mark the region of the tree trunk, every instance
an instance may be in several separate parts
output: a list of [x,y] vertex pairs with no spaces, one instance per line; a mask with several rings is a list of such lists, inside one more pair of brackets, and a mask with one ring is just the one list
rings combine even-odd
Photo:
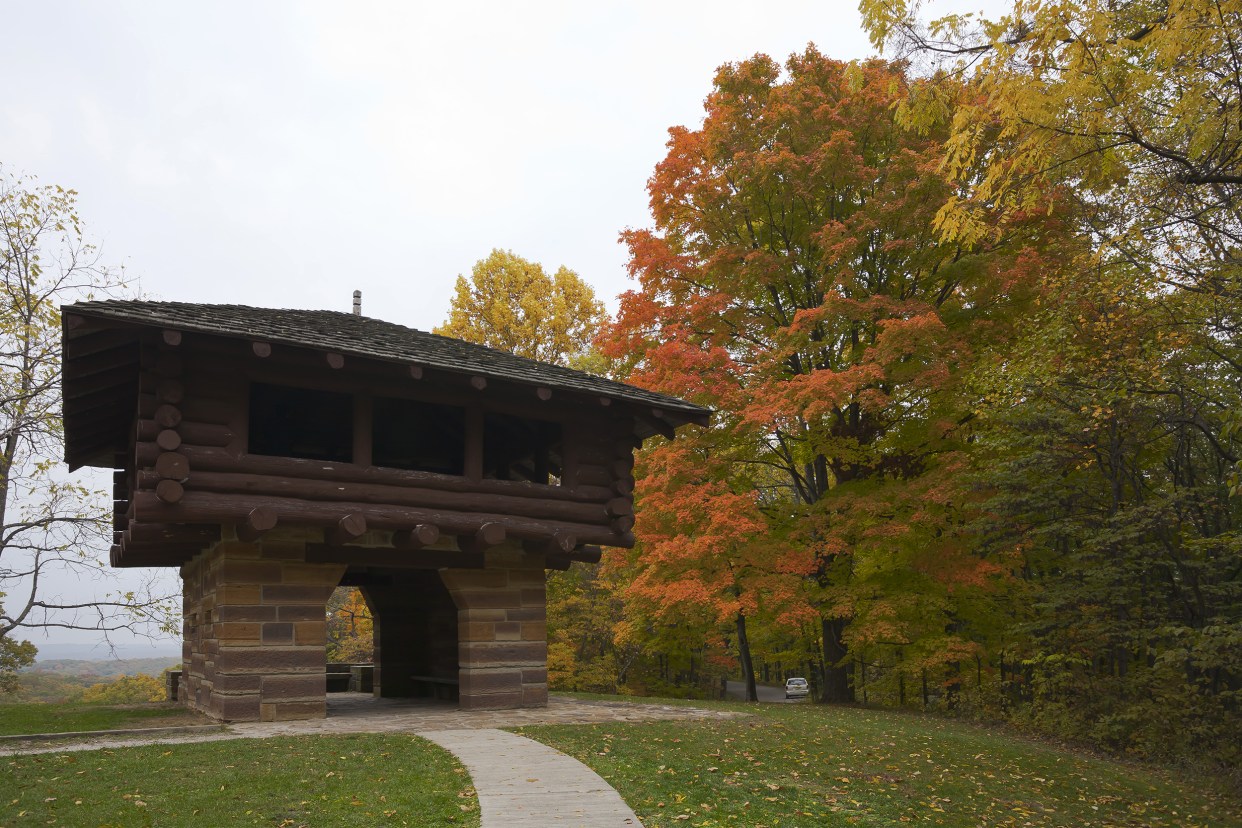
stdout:
[[843,661],[847,654],[847,649],[842,639],[843,633],[848,623],[844,618],[822,619],[823,654],[824,658],[823,691],[819,700],[823,703],[849,703],[855,701],[849,679],[850,671],[848,666],[837,663]]
[[739,652],[744,679],[746,686],[746,702],[758,702],[755,677],[746,630],[746,617],[739,611],[736,622]]

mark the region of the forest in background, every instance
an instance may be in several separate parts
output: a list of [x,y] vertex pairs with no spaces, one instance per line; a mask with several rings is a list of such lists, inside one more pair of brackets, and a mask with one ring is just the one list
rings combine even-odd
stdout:
[[[1238,466],[1242,451],[1242,204],[1242,59],[1228,33],[1242,31],[1242,3],[1021,4],[997,22],[966,15],[927,21],[898,0],[863,0],[864,22],[887,58],[845,64],[810,48],[781,64],[764,55],[719,68],[700,128],[671,128],[667,154],[648,181],[653,227],[622,232],[635,285],[596,336],[559,360],[713,408],[713,425],[647,441],[635,467],[638,546],[549,577],[549,677],[553,689],[685,696],[715,695],[725,678],[773,683],[795,674],[811,680],[818,702],[914,707],[1003,722],[1133,755],[1238,766],[1242,756],[1242,554]],[[509,297],[523,286],[547,297],[555,280],[527,275],[503,283],[482,261],[454,304],[455,335],[506,348],[501,331],[531,321]],[[564,301],[528,334],[569,329]],[[457,310],[471,296],[470,330]]]

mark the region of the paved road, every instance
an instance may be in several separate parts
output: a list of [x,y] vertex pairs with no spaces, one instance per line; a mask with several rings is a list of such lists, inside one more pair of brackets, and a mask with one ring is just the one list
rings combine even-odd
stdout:
[[[804,699],[786,699],[783,689],[773,688],[757,684],[758,701],[768,703],[800,703]],[[741,699],[745,699],[745,684],[741,682],[729,681],[727,685],[727,691]]]

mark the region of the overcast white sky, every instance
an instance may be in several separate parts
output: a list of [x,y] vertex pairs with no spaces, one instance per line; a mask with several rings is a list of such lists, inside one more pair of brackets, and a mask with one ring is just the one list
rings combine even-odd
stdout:
[[[363,290],[364,313],[426,330],[444,320],[455,278],[497,246],[555,268],[563,264],[581,274],[609,304],[627,285],[619,230],[649,224],[645,183],[663,152],[669,126],[699,125],[716,66],[763,52],[782,60],[812,42],[830,56],[848,60],[871,55],[853,0],[584,3],[523,2],[167,3],[0,0],[6,84],[0,99],[0,164],[79,192],[80,211],[111,265],[123,265],[148,296],[166,300],[348,310],[353,289]],[[94,639],[61,633],[53,640],[36,639],[44,657],[73,654]],[[152,654],[138,645],[128,655]]]

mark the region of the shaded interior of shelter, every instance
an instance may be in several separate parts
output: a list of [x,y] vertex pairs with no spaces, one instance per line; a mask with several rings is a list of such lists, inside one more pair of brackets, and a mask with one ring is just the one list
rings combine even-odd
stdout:
[[456,702],[459,694],[458,611],[438,571],[431,569],[415,569],[350,566],[339,585],[359,588],[373,619],[373,646],[371,686],[360,686],[356,680],[350,689],[372,692],[376,698],[421,698]]

